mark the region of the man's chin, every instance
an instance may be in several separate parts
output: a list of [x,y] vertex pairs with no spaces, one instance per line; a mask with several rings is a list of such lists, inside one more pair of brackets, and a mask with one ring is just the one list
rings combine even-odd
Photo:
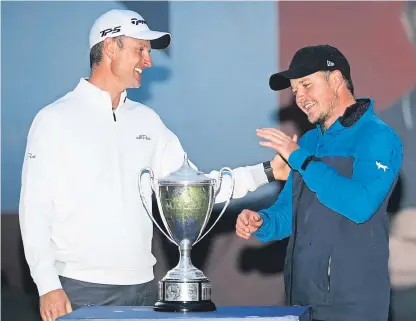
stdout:
[[133,83],[127,88],[132,89],[136,89],[141,87],[141,83],[137,82]]
[[314,125],[318,125],[319,121],[320,120],[315,119],[317,118],[308,117],[308,121],[312,124]]

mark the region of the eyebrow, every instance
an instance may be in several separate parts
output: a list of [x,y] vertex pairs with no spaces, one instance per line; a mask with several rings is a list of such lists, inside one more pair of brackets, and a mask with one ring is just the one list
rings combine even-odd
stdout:
[[144,48],[148,49],[150,53],[152,49],[151,46],[152,45],[143,44],[139,44],[135,46],[137,49]]
[[[300,84],[302,84],[307,81],[311,81],[310,80],[307,76],[307,78],[305,78],[299,81]],[[294,86],[291,86],[291,90],[293,91],[296,90],[292,87]]]

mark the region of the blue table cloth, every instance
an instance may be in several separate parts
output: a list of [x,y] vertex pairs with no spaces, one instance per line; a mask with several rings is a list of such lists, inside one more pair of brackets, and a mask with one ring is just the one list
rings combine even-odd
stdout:
[[168,312],[155,312],[152,307],[113,306],[97,306],[95,307],[85,307],[77,310],[67,315],[58,318],[59,321],[83,321],[87,320],[102,321],[116,321],[149,320],[172,321],[176,321],[184,319],[192,320],[193,319],[213,321],[212,319],[228,319],[225,321],[237,321],[243,319],[251,319],[250,321],[311,321],[310,308],[304,307],[252,306],[237,307],[233,306],[223,307],[217,307],[217,311],[211,312],[174,313]]

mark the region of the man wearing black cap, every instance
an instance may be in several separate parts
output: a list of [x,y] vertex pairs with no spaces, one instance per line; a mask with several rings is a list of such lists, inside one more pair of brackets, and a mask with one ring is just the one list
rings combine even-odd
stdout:
[[293,58],[288,70],[273,75],[270,79],[270,86],[274,91],[291,87],[299,108],[306,113],[310,122],[316,125],[315,129],[308,131],[297,144],[278,129],[268,128],[258,130],[258,136],[267,141],[259,143],[275,150],[286,160],[292,169],[284,188],[273,206],[258,212],[244,210],[237,219],[236,233],[247,240],[252,234],[263,242],[290,237],[285,266],[285,285],[287,305],[310,305],[314,320],[358,321],[387,320],[390,288],[388,265],[388,222],[386,209],[391,192],[395,185],[402,161],[402,143],[393,130],[375,116],[372,99],[355,99],[349,63],[339,49],[326,45],[301,48]]

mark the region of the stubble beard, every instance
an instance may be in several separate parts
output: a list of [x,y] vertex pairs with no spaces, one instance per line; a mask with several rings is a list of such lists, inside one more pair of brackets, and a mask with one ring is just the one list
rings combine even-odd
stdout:
[[332,100],[328,107],[327,106],[326,110],[321,113],[318,119],[318,120],[313,123],[315,125],[320,125],[321,127],[324,131],[328,129],[327,128],[325,124],[333,115],[336,105],[336,104],[338,100],[338,96],[336,92],[335,92]]

